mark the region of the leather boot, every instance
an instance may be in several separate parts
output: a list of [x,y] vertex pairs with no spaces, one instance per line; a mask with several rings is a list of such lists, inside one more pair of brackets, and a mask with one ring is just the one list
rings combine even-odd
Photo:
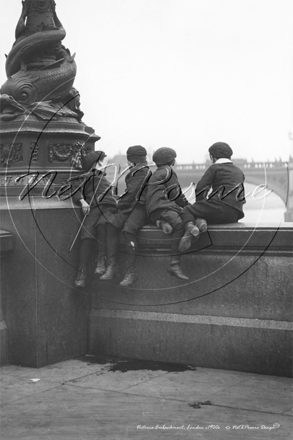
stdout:
[[171,234],[173,231],[173,229],[171,225],[167,222],[163,220],[157,220],[156,225],[157,227],[161,229],[163,233],[167,234]]
[[105,274],[106,270],[106,257],[105,253],[100,252],[98,255],[97,261],[97,265],[94,274],[98,275],[102,275]]
[[207,230],[208,229],[206,220],[201,218],[197,218],[195,222],[195,224],[198,228],[200,232],[206,232]]
[[78,273],[75,282],[75,286],[78,287],[85,287],[86,281],[86,267],[84,266],[80,266],[78,270]]
[[105,280],[111,280],[117,275],[118,269],[115,258],[113,257],[108,260],[108,263],[106,271],[100,278],[100,280],[104,281]]
[[132,285],[136,280],[136,269],[134,265],[133,265],[127,269],[124,279],[121,281],[119,285],[123,287],[127,287]]
[[196,241],[199,237],[200,232],[197,226],[195,226],[193,222],[188,222],[185,226],[185,233],[181,239],[178,249],[180,253],[184,252],[189,249],[192,243],[192,241]]
[[188,277],[183,273],[181,268],[180,265],[180,260],[171,258],[171,260],[169,268],[168,267],[167,271],[170,275],[182,280],[189,280],[189,277]]

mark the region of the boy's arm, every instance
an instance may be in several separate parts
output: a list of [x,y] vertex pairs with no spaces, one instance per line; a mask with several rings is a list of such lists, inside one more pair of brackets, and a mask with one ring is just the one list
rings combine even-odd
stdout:
[[84,186],[87,179],[88,178],[83,175],[79,175],[70,179],[69,180],[72,185],[72,198],[75,204],[80,206],[81,204],[82,206],[82,201],[85,201],[84,190]]
[[167,187],[165,191],[170,201],[175,201],[177,205],[183,208],[184,207],[189,204],[189,203],[182,191],[181,187],[176,174],[173,170],[172,174],[170,179],[167,184]]
[[199,181],[196,186],[195,192],[196,196],[196,201],[206,199],[206,197],[210,188],[211,188],[214,180],[216,170],[214,166],[212,164],[206,171],[203,176]]
[[[189,203],[184,194],[181,192],[181,193],[175,201],[179,206],[183,208],[184,207],[188,205],[189,205]],[[181,188],[182,187],[178,187],[180,188],[180,191],[182,191]]]
[[148,167],[143,167],[133,172],[135,173],[131,174],[131,177],[127,183],[127,186],[125,191],[118,199],[118,207],[127,206],[128,206],[134,202],[141,192],[142,187],[145,183],[146,178],[149,172],[149,171]]

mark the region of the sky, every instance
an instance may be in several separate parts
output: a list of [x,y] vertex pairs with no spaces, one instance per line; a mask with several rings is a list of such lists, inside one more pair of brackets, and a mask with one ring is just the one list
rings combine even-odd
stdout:
[[[77,73],[74,85],[81,94],[81,109],[84,113],[83,121],[94,129],[101,138],[96,144],[96,149],[103,149],[110,158],[119,153],[124,153],[129,146],[139,144],[144,146],[151,153],[161,146],[168,146],[177,150],[177,163],[200,163],[206,160],[209,146],[218,141],[227,142],[234,151],[234,157],[264,161],[278,159],[287,160],[293,153],[293,142],[288,134],[293,132],[293,0],[83,0],[55,0],[57,14],[67,33],[63,43],[72,53],[76,53]],[[0,36],[0,85],[6,81],[4,54],[9,52],[15,40],[14,31],[21,12],[21,0],[2,1]]]

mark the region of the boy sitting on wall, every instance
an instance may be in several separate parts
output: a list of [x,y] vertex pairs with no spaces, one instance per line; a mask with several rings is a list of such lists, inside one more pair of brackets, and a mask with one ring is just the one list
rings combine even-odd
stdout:
[[180,255],[178,255],[178,246],[184,233],[184,226],[180,216],[183,207],[187,205],[188,201],[183,194],[176,174],[172,168],[175,163],[176,153],[172,148],[162,147],[155,151],[153,155],[153,160],[158,167],[149,180],[146,201],[146,208],[150,221],[154,223],[163,230],[164,233],[172,233],[171,240],[171,250],[172,254],[168,271],[170,275],[183,280],[189,279],[182,271],[180,264]]
[[102,151],[92,151],[82,158],[82,164],[84,173],[80,178],[76,179],[75,184],[76,189],[73,196],[74,203],[80,206],[85,217],[80,237],[79,266],[77,277],[74,284],[78,287],[84,287],[86,283],[87,269],[87,265],[92,246],[96,240],[96,235],[98,235],[98,247],[99,255],[107,255],[107,266],[104,271],[113,272],[114,261],[118,245],[118,240],[119,236],[117,230],[110,223],[106,223],[107,217],[112,213],[117,212],[116,201],[111,192],[111,183],[106,179],[103,164],[106,154]]
[[[207,224],[221,224],[234,223],[244,217],[243,206],[245,202],[244,183],[245,177],[241,169],[234,165],[231,160],[233,153],[232,149],[228,144],[221,142],[217,142],[209,148],[210,159],[214,163],[208,168],[196,187],[196,202],[185,207],[182,214],[182,219],[185,229],[185,233],[180,242],[179,247],[179,252],[184,252],[190,247],[194,237],[198,237],[199,233],[207,230]],[[212,191],[209,195],[210,189]]]
[[[124,279],[120,282],[120,286],[125,287],[131,286],[136,281],[136,256],[138,248],[137,233],[145,224],[147,217],[145,204],[146,200],[147,182],[151,175],[147,162],[147,152],[144,147],[137,145],[128,148],[126,153],[128,163],[130,166],[130,170],[125,178],[126,187],[125,191],[118,199],[117,203],[118,213],[108,216],[108,220],[119,234],[122,230],[127,254],[126,263],[126,271]],[[112,278],[112,274],[106,272],[99,280],[107,280]],[[102,274],[104,270],[104,265],[97,266],[96,273]]]

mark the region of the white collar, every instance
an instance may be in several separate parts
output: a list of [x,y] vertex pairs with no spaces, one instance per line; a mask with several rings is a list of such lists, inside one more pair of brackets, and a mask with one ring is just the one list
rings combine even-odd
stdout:
[[217,164],[231,163],[233,162],[229,159],[225,158],[220,158],[214,163]]

